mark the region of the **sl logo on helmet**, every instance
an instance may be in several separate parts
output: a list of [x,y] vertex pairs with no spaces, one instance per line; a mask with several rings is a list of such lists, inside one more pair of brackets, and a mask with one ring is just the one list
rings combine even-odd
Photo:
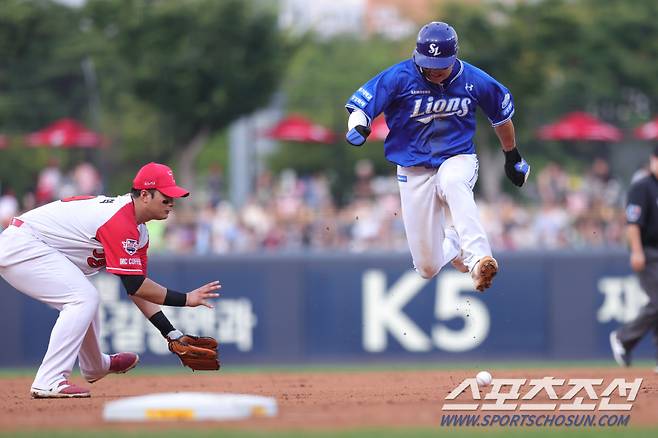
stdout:
[[128,254],[132,256],[133,255],[137,252],[138,248],[138,241],[133,239],[127,239],[121,242],[124,249]]
[[436,56],[440,55],[441,53],[440,48],[436,43],[435,45],[434,43],[429,45],[429,51],[431,55]]

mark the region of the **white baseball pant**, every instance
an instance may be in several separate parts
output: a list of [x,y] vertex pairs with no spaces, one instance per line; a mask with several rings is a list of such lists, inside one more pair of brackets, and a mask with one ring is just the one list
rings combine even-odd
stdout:
[[[431,278],[438,273],[440,269],[463,251],[465,265],[471,270],[482,257],[492,255],[490,246],[480,219],[474,199],[473,189],[478,177],[478,160],[475,154],[455,155],[443,162],[439,168],[411,167],[397,166],[403,221],[415,269],[423,278]],[[448,228],[447,213],[452,217],[452,223],[456,231]]]
[[17,290],[58,310],[59,316],[52,330],[47,351],[39,368],[32,387],[38,389],[47,390],[57,385],[61,380],[68,380],[77,357],[81,371],[86,378],[94,378],[103,376],[108,372],[110,365],[110,357],[101,351],[99,340],[100,324],[99,310],[100,298],[98,291],[79,269],[61,253],[45,244],[32,233],[26,223],[19,228],[11,226],[0,234],[0,275]]

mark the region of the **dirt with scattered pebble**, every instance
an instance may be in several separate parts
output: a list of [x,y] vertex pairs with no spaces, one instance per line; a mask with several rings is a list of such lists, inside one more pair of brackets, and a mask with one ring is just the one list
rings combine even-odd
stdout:
[[[29,392],[31,377],[4,378],[0,387],[0,431],[39,429],[43,430],[64,429],[86,430],[152,428],[172,427],[172,421],[154,421],[143,423],[111,423],[103,420],[103,407],[107,402],[126,397],[165,392],[213,392],[251,394],[273,397],[278,401],[279,412],[275,418],[256,418],[247,420],[216,422],[187,422],[185,427],[214,428],[235,428],[255,430],[332,430],[371,427],[433,427],[440,428],[442,415],[460,412],[442,410],[444,403],[474,403],[470,389],[452,401],[444,398],[466,378],[474,377],[475,372],[460,370],[433,370],[405,371],[318,372],[226,373],[205,373],[165,375],[112,375],[92,385],[92,397],[87,399],[30,399]],[[583,403],[599,403],[603,391],[614,378],[634,379],[644,378],[631,411],[555,411],[550,414],[593,414],[600,415],[630,414],[630,426],[658,426],[658,375],[649,369],[584,368],[525,370],[490,370],[495,379],[527,379],[520,392],[523,397],[530,389],[529,380],[549,376],[566,380],[564,385],[555,387],[558,400],[550,400],[546,392],[542,391],[528,403],[570,403],[574,401],[559,400],[573,387],[566,383],[570,379],[603,378],[603,385],[595,387],[599,400],[591,400],[583,390],[575,396],[584,396]],[[537,411],[520,410],[520,405],[513,411],[499,412],[482,409],[482,404],[494,402],[483,397],[492,387],[482,389],[477,411],[463,412],[483,415],[499,413],[514,414],[542,414]],[[609,403],[629,403],[615,391]],[[79,377],[74,383],[81,384]]]

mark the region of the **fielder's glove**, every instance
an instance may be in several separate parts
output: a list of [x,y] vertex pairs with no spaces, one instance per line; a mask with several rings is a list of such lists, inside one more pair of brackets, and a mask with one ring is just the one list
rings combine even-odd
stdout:
[[509,151],[504,151],[505,157],[505,171],[507,176],[516,186],[521,187],[526,182],[530,172],[530,166],[521,156],[517,148],[515,148]]
[[178,356],[184,366],[190,367],[193,370],[218,370],[220,366],[218,355],[218,343],[213,337],[199,337],[188,335],[184,335],[176,339],[167,338],[169,350]]

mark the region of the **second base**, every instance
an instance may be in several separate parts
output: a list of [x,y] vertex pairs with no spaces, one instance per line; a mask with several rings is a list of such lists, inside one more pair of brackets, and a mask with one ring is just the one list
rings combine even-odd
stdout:
[[243,394],[184,392],[180,393],[160,393],[122,399],[110,402],[105,405],[103,417],[106,421],[146,421],[179,420],[205,421],[212,420],[236,420],[255,417],[273,417],[277,415],[277,404],[275,398]]

